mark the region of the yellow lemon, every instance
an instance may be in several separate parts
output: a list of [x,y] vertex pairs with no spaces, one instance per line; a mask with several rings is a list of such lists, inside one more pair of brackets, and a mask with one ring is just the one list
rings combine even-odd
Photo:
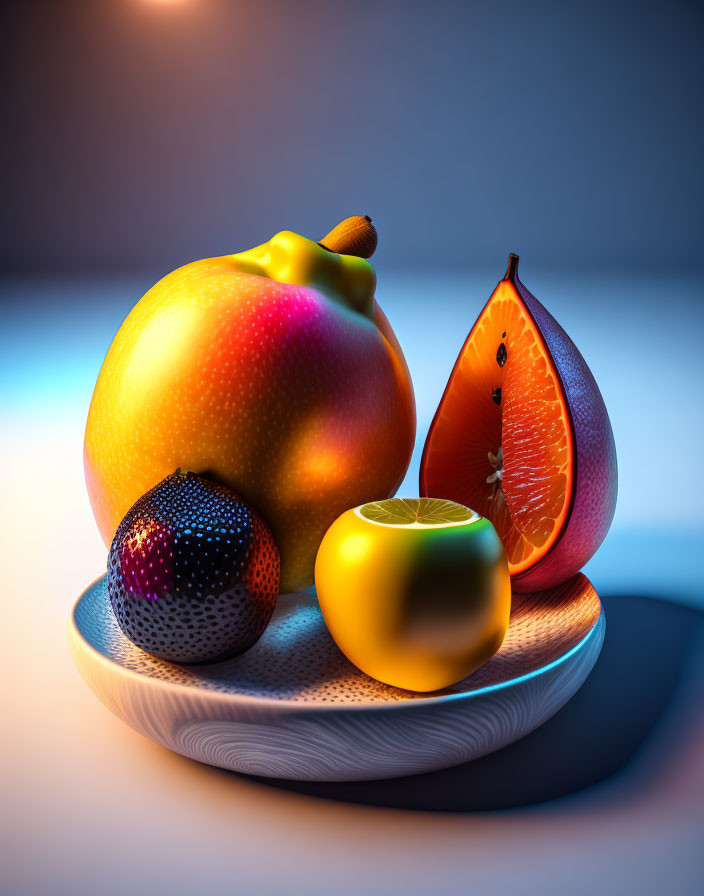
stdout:
[[414,691],[433,691],[461,680],[488,660],[499,649],[508,627],[511,598],[510,582],[506,555],[492,523],[465,507],[450,501],[427,498],[406,498],[367,503],[343,513],[326,532],[318,552],[315,567],[315,583],[322,613],[331,635],[342,652],[365,673],[385,683]]

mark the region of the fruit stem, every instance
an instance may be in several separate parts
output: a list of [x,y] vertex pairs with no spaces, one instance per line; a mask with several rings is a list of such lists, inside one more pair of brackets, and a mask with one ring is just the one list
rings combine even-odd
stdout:
[[507,270],[504,278],[505,280],[514,281],[517,277],[517,272],[519,260],[519,256],[510,252]]
[[373,255],[377,245],[377,233],[370,216],[351,216],[342,221],[319,242],[320,246],[332,252],[339,254],[352,255],[362,258],[369,258]]

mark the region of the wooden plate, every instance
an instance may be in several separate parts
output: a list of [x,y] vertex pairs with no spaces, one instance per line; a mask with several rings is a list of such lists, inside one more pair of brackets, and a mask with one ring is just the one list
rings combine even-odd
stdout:
[[327,632],[314,595],[304,593],[282,596],[266,633],[245,655],[219,664],[184,667],[155,659],[130,643],[118,627],[110,607],[105,576],[91,585],[75,603],[68,625],[69,646],[78,669],[92,690],[118,717],[145,736],[181,754],[212,765],[256,775],[294,779],[339,781],[393,777],[445,768],[484,755],[517,740],[547,720],[578,690],[593,666],[602,646],[605,624],[600,600],[590,582],[581,574],[559,587],[545,592],[514,595],[509,631],[499,652],[477,672],[445,691],[423,696],[384,685],[362,674],[341,654]]

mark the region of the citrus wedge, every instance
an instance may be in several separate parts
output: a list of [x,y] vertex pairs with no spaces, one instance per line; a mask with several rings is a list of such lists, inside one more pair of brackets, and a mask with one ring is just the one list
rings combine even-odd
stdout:
[[500,282],[479,317],[462,348],[429,431],[421,461],[420,494],[455,500],[471,507],[492,521],[506,550],[514,590],[535,590],[555,586],[578,572],[601,544],[613,517],[617,487],[616,456],[612,430],[602,396],[582,356],[562,328],[517,278],[517,256],[511,255],[506,277]]

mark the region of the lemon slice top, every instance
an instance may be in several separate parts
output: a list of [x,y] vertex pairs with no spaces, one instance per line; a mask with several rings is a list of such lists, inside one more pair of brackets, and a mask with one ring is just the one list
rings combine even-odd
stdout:
[[355,513],[361,518],[379,525],[412,528],[436,528],[463,525],[476,522],[480,517],[477,513],[460,504],[448,500],[432,498],[392,498],[383,501],[367,503],[355,509]]

